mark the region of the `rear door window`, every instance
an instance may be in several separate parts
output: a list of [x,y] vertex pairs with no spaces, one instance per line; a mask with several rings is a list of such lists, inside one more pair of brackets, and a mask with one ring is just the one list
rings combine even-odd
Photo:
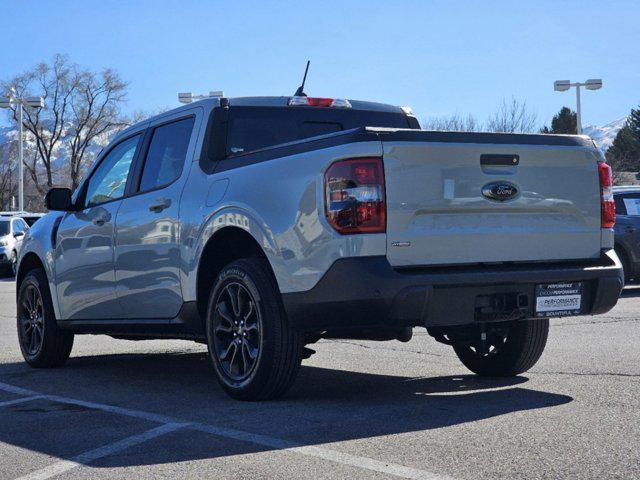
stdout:
[[194,117],[190,117],[163,125],[154,129],[147,153],[140,184],[140,191],[142,192],[159,188],[168,185],[181,176],[194,124]]

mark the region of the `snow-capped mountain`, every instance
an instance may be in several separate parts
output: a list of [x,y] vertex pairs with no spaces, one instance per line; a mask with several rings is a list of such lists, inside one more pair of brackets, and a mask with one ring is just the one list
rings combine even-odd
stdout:
[[618,132],[624,125],[626,121],[626,117],[619,119],[602,126],[596,126],[590,125],[583,128],[583,134],[590,136],[594,141],[600,150],[604,153],[612,144]]

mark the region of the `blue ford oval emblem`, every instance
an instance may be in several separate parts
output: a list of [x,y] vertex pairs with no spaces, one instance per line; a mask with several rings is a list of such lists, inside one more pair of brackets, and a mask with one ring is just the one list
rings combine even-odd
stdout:
[[492,182],[482,187],[482,195],[487,198],[491,200],[498,201],[504,201],[515,198],[518,193],[518,188],[513,184],[509,182],[502,181],[500,182]]

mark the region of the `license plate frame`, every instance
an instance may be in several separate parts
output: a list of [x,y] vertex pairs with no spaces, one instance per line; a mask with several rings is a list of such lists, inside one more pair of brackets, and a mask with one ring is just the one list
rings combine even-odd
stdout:
[[536,285],[535,294],[535,317],[557,317],[577,315],[581,313],[583,294],[583,282],[555,282],[557,283],[540,284]]

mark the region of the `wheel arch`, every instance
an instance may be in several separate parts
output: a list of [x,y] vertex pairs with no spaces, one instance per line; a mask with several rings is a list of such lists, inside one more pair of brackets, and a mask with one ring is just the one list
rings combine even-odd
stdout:
[[[16,277],[16,302],[19,292],[21,283],[28,272],[37,268],[42,270],[44,275],[47,280],[48,285],[54,312],[56,318],[60,318],[57,294],[57,288],[55,284],[53,270],[52,262],[45,261],[41,255],[36,251],[29,249],[29,250],[19,252],[18,263]],[[47,254],[44,258],[47,258],[51,255]]]
[[42,270],[47,278],[48,281],[50,281],[48,273],[44,263],[36,253],[32,252],[28,252],[21,258],[18,267],[16,277],[16,299],[19,291],[19,287],[27,273],[32,270],[38,268]]
[[257,256],[264,259],[269,266],[270,272],[274,279],[276,278],[266,253],[254,236],[244,229],[236,226],[227,226],[215,232],[204,245],[198,264],[196,278],[196,299],[198,310],[203,320],[206,316],[206,312],[210,291],[218,275],[224,266],[235,260]]

